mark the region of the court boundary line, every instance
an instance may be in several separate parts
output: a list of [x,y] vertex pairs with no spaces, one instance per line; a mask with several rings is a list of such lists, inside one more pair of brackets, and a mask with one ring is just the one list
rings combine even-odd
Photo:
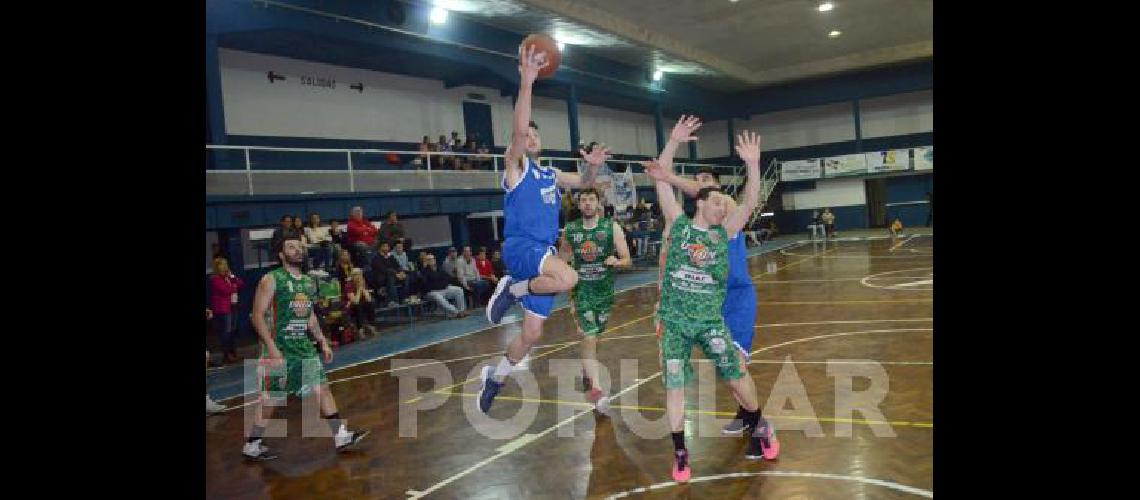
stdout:
[[[893,273],[897,273],[915,271],[929,270],[933,273],[933,266],[927,267],[913,268],[891,271],[887,271],[866,276],[860,280],[860,284],[866,287],[874,289],[883,290],[898,291],[901,284],[878,286],[872,284],[867,280],[872,280]],[[903,291],[932,291],[933,287],[929,288],[903,289]],[[930,278],[930,276],[925,276],[916,279],[923,279]],[[932,285],[933,280],[930,280],[930,284]]]
[[[933,498],[932,491],[885,480],[863,477],[823,473],[792,471],[758,471],[754,472],[739,472],[696,477],[684,484],[688,484],[713,481],[721,479],[762,476],[785,477],[793,477],[835,480],[853,482],[878,486],[922,497]],[[667,481],[611,494],[604,500],[615,500],[627,497],[631,495],[644,493],[654,490],[660,490],[681,484],[674,481]]]

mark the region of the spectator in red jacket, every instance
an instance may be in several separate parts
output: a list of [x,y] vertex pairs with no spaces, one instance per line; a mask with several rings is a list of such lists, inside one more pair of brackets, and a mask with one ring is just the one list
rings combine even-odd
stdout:
[[370,222],[364,216],[362,207],[358,206],[352,208],[350,219],[347,224],[347,236],[346,240],[349,246],[353,248],[354,260],[358,267],[367,268],[369,258],[369,254],[375,246],[378,233],[378,229]]
[[496,274],[492,262],[488,259],[486,247],[482,247],[476,257],[475,262],[480,277],[488,281],[493,285],[497,284],[499,278]]
[[221,338],[221,342],[224,355],[224,362],[238,362],[235,346],[237,335],[236,319],[239,300],[239,291],[244,284],[242,280],[234,275],[229,268],[227,259],[219,258],[213,261],[214,274],[210,277],[211,301],[215,330]]

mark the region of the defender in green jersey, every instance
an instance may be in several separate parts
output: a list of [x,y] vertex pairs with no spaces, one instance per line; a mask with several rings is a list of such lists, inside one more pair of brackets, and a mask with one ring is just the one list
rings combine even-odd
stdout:
[[318,288],[313,278],[302,274],[303,246],[300,239],[285,239],[277,251],[283,265],[262,277],[257,289],[253,306],[253,323],[262,346],[258,369],[259,389],[260,393],[254,421],[242,453],[247,459],[266,460],[278,458],[261,443],[264,430],[273,412],[273,406],[267,404],[268,400],[293,395],[304,397],[310,394],[318,398],[322,416],[329,424],[337,451],[343,451],[363,439],[369,432],[350,431],[340,417],[318,354],[308,334],[320,345],[325,363],[332,363],[333,354],[326,339],[323,335],[313,308]]
[[751,438],[745,456],[750,459],[762,458],[774,439],[767,422],[761,419],[756,388],[743,363],[722,316],[728,276],[728,235],[741,231],[759,201],[760,182],[759,161],[759,136],[748,131],[739,136],[736,150],[747,167],[747,182],[742,203],[730,212],[728,198],[718,187],[703,187],[697,194],[696,211],[692,219],[684,214],[664,173],[672,170],[672,159],[679,143],[697,140],[692,134],[702,125],[698,118],[681,116],[657,162],[645,162],[646,172],[655,180],[658,200],[667,224],[668,243],[661,273],[661,295],[658,309],[660,354],[666,394],[666,408],[675,448],[672,475],[677,482],[688,481],[691,476],[683,429],[685,407],[684,386],[693,379],[693,371],[689,358],[694,344],[701,347],[706,357],[713,361],[719,379],[725,380],[744,409],[744,424]]
[[608,218],[600,217],[599,194],[595,189],[591,188],[579,192],[579,208],[583,217],[567,224],[560,246],[560,256],[578,272],[578,282],[571,292],[570,303],[577,325],[578,333],[584,337],[581,343],[581,355],[583,363],[583,386],[589,400],[602,413],[608,412],[608,399],[599,384],[597,357],[597,338],[604,332],[614,301],[614,267],[630,267],[632,262],[623,230],[620,225]]

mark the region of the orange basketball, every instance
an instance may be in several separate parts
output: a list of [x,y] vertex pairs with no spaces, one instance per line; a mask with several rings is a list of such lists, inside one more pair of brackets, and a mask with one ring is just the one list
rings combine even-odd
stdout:
[[528,45],[534,45],[536,53],[544,52],[549,63],[547,67],[541,70],[538,75],[539,79],[550,78],[557,70],[560,64],[561,59],[561,55],[556,41],[548,35],[542,34],[530,34],[521,43],[519,49],[520,59],[523,52]]

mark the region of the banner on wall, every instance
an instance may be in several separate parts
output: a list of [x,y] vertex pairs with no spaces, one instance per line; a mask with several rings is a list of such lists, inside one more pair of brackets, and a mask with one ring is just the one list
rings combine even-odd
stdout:
[[910,151],[905,149],[898,150],[890,150],[866,154],[867,170],[870,173],[877,173],[895,171],[902,171],[909,170],[910,166]]
[[[604,163],[599,168],[595,180],[594,187],[600,194],[602,198],[599,201],[602,207],[613,203],[614,196],[613,189],[613,173],[608,164]],[[587,168],[587,164],[579,159],[577,167],[579,174],[584,174]]]
[[836,177],[860,175],[864,175],[868,173],[866,156],[862,154],[852,154],[833,157],[824,159],[824,173],[825,177]]
[[919,147],[913,149],[914,155],[914,170],[933,170],[933,146],[927,147]]
[[820,159],[807,160],[785,161],[780,164],[782,181],[791,181],[817,179],[821,177]]
[[[608,164],[603,164],[599,169],[595,181],[595,187],[601,195],[600,202],[602,206],[613,206],[615,217],[619,220],[624,221],[626,217],[632,214],[632,209],[637,204],[636,189],[633,178],[632,170],[628,167],[625,172],[614,172]],[[584,161],[579,161],[578,168],[579,173],[584,173],[587,167]]]
[[612,195],[611,199],[614,207],[614,216],[618,221],[623,222],[629,220],[632,216],[632,211],[637,203],[637,194],[631,167],[627,167],[626,172],[613,172],[611,177],[612,181]]

